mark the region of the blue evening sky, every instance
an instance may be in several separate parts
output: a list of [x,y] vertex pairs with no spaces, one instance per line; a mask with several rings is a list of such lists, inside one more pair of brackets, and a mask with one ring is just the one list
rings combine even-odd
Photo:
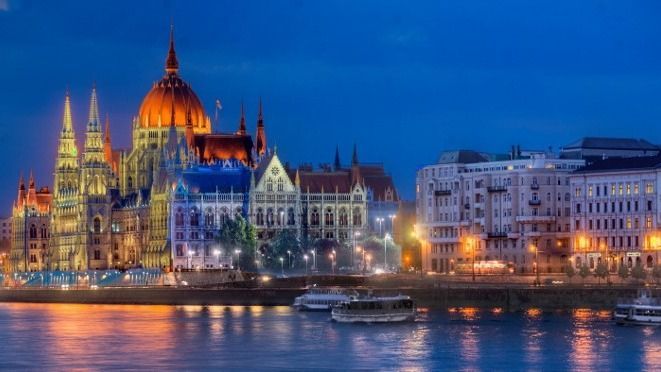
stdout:
[[65,88],[71,89],[78,144],[82,145],[90,88],[96,80],[102,114],[110,113],[114,145],[130,145],[130,121],[153,82],[162,76],[170,19],[174,18],[181,75],[193,85],[211,117],[216,97],[223,101],[220,130],[233,130],[237,124],[241,99],[246,103],[250,130],[254,130],[258,98],[263,97],[269,145],[277,144],[280,157],[293,164],[331,162],[337,143],[346,162],[354,142],[358,144],[360,160],[385,163],[404,197],[413,198],[415,169],[435,161],[441,150],[465,148],[504,152],[513,144],[535,149],[556,148],[585,135],[643,137],[659,144],[661,109],[661,4],[657,1],[383,1],[54,1],[0,0],[0,154],[4,160],[0,174],[0,215],[6,215],[15,196],[19,172],[34,169],[39,185],[51,184]]

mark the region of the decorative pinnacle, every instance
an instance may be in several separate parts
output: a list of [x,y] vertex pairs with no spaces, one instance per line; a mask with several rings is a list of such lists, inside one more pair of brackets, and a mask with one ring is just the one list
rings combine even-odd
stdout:
[[65,96],[64,112],[63,117],[63,131],[66,132],[73,132],[73,128],[71,110],[71,105],[70,96],[68,88],[67,88]]
[[166,61],[166,66],[165,70],[168,75],[175,74],[178,72],[179,64],[176,55],[174,43],[174,25],[171,23],[170,34],[169,48],[168,55]]

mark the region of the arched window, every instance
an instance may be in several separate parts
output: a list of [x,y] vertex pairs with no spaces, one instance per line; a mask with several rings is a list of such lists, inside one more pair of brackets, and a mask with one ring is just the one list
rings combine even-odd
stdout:
[[226,207],[222,207],[220,213],[220,224],[223,225],[227,222],[228,218],[228,212]]
[[205,226],[208,227],[212,227],[214,224],[214,216],[213,212],[209,207],[206,211],[205,216]]
[[267,226],[273,226],[274,222],[274,213],[272,208],[268,208],[267,211],[267,215],[266,217],[267,221]]
[[243,214],[243,208],[239,206],[240,207],[236,207],[235,211],[235,215],[234,215],[235,217],[242,216]]
[[193,208],[190,213],[191,213],[190,220],[190,225],[193,226],[199,226],[199,217],[200,215],[197,209],[195,208]]
[[277,182],[277,191],[284,191],[284,182],[282,178],[279,178]]
[[334,214],[332,208],[328,207],[325,212],[325,225],[328,226],[333,226],[334,224]]
[[48,238],[48,234],[47,229],[45,224],[42,224],[40,234],[41,239],[46,239]]
[[289,207],[291,208],[288,209],[287,220],[287,224],[291,226],[291,225],[295,225],[295,219],[294,208]]
[[181,208],[178,208],[176,213],[175,216],[175,225],[178,226],[183,226],[184,224],[184,217],[183,212]]
[[272,192],[273,190],[273,182],[271,178],[268,178],[266,184],[266,189],[268,192]]
[[347,212],[345,208],[341,208],[339,212],[339,225],[344,227],[347,226],[348,226],[348,216]]
[[319,226],[320,223],[319,218],[319,212],[317,208],[313,208],[312,212],[311,213],[311,225],[314,226]]
[[127,188],[131,189],[132,187],[133,189],[133,180],[131,176],[129,176],[127,180]]
[[362,226],[362,216],[360,208],[356,207],[355,207],[353,211],[353,225],[356,226]]
[[29,233],[30,239],[36,239],[37,237],[37,228],[35,224],[32,224],[29,229]]
[[264,215],[262,207],[257,209],[256,218],[256,224],[259,225],[264,225]]
[[284,225],[284,221],[285,215],[284,209],[280,208],[278,211],[277,216],[277,225],[281,226]]
[[93,232],[98,234],[99,233],[101,232],[101,221],[100,217],[95,217],[93,221]]

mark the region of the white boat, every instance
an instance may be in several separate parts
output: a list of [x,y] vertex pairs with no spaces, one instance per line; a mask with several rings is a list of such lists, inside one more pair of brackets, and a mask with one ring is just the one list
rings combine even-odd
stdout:
[[304,294],[295,298],[294,304],[291,305],[300,311],[330,311],[333,306],[358,295],[356,291],[348,289],[331,287],[332,288],[319,288],[315,287],[310,289]]
[[661,325],[661,303],[658,298],[654,298],[649,289],[639,290],[637,298],[631,301],[623,301],[617,305],[613,313],[613,318],[617,324],[628,325],[652,325],[656,326]]
[[370,296],[362,298],[354,297],[333,307],[332,312],[332,320],[339,322],[352,323],[356,322],[371,323],[400,322],[407,321],[411,321],[415,319],[416,311],[415,304],[409,296],[399,295],[391,297],[374,297]]

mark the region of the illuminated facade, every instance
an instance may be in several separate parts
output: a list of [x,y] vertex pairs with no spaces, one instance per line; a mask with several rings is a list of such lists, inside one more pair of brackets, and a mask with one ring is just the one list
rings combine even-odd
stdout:
[[452,272],[458,267],[470,265],[474,256],[475,262],[499,260],[510,263],[519,272],[532,272],[535,265],[535,253],[539,254],[540,272],[560,272],[569,255],[571,210],[570,187],[570,172],[579,168],[584,164],[583,160],[558,159],[551,154],[540,152],[523,153],[514,150],[509,156],[494,156],[463,150],[443,153],[436,164],[425,167],[418,171],[416,186],[417,232],[422,244],[423,270],[437,272]]
[[275,151],[268,150],[262,105],[260,100],[254,140],[248,132],[243,106],[236,131],[229,133],[215,132],[201,102],[188,83],[180,77],[173,35],[171,31],[164,78],[154,83],[131,122],[132,144],[131,149],[121,150],[112,148],[109,119],[102,126],[96,87],[92,88],[82,150],[77,143],[69,93],[65,96],[62,123],[54,172],[53,194],[37,198],[41,203],[37,214],[28,214],[28,218],[38,218],[47,225],[48,236],[38,242],[34,265],[27,264],[33,251],[24,249],[27,230],[15,226],[27,224],[23,218],[33,190],[19,196],[14,212],[12,270],[81,270],[143,268],[180,269],[216,268],[226,264],[232,252],[223,252],[215,241],[217,232],[225,220],[241,216],[256,227],[260,248],[266,249],[277,231],[288,228],[316,239],[328,239],[346,242],[357,232],[367,229],[369,202],[396,203],[398,199],[392,180],[381,165],[358,164],[355,151],[352,166],[341,168],[337,155],[335,168],[314,169],[305,165],[294,171],[281,163]]

